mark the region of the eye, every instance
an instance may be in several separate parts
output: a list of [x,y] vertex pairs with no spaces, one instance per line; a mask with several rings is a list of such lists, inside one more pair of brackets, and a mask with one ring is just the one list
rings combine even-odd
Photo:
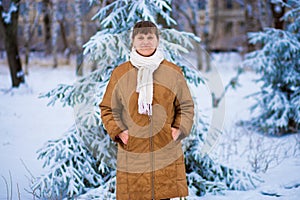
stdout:
[[138,38],[139,40],[143,40],[145,38],[143,36],[139,36]]
[[149,40],[153,40],[154,37],[153,36],[149,36],[147,39]]

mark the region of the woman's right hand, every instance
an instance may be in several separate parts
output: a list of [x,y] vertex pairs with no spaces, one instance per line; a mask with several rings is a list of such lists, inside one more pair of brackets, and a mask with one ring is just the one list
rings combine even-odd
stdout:
[[127,145],[129,136],[128,134],[128,130],[125,130],[119,134],[118,135],[118,136],[122,141],[125,145]]

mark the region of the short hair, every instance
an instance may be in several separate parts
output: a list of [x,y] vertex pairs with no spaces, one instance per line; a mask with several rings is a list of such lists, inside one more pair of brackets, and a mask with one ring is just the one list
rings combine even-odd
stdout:
[[132,41],[136,35],[142,33],[140,34],[145,34],[152,33],[156,35],[157,39],[159,39],[159,34],[157,26],[152,22],[150,21],[139,21],[141,22],[137,22],[134,27],[133,30],[132,37]]

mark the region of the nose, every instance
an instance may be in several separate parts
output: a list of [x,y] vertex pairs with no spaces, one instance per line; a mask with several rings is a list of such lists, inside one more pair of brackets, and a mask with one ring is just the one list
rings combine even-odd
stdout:
[[149,39],[144,39],[143,42],[144,45],[150,45],[151,44],[151,40]]
[[144,44],[149,42],[150,41],[146,38],[142,40],[142,44],[143,42]]

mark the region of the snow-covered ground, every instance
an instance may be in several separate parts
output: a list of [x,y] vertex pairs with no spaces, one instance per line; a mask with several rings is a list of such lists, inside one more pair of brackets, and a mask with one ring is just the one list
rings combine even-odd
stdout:
[[[26,84],[18,89],[10,90],[10,80],[8,67],[3,60],[0,60],[0,158],[1,162],[0,173],[1,177],[0,186],[0,200],[8,199],[7,194],[12,194],[12,199],[33,199],[28,187],[32,176],[38,176],[43,172],[42,161],[38,160],[36,152],[48,139],[57,139],[72,125],[74,118],[72,109],[68,107],[63,108],[58,104],[53,107],[47,107],[47,99],[38,99],[39,94],[50,90],[60,83],[72,83],[76,80],[74,67],[66,66],[61,66],[56,69],[50,68],[45,61],[35,63],[29,69],[29,74],[26,78]],[[256,189],[248,191],[226,191],[224,195],[207,195],[198,199],[221,200],[248,200],[273,199],[296,200],[300,199],[300,134],[295,134],[282,137],[266,137],[235,125],[239,120],[249,119],[250,113],[248,108],[254,101],[250,99],[245,99],[246,96],[258,90],[259,86],[252,81],[256,76],[252,71],[246,71],[241,75],[239,80],[240,86],[235,90],[229,89],[225,101],[225,115],[223,127],[223,133],[220,137],[217,146],[209,152],[219,163],[249,171],[255,171],[262,181]],[[235,70],[241,59],[235,54],[214,55],[214,65],[222,79],[224,86],[236,74]],[[210,112],[209,104],[210,97],[203,92],[204,99],[201,105],[205,111]]]
[[[219,200],[225,200],[223,199],[233,200],[237,199],[242,200],[256,200],[273,199],[296,200],[300,200],[300,134],[289,135],[281,137],[270,137],[261,135],[242,127],[235,125],[241,120],[246,120],[250,118],[250,112],[249,107],[254,103],[254,99],[245,97],[259,90],[259,85],[253,81],[258,76],[249,69],[239,76],[239,85],[236,90],[230,89],[226,95],[225,104],[225,116],[223,128],[223,135],[221,136],[217,146],[212,151],[211,156],[224,165],[242,169],[251,172],[255,172],[263,182],[260,183],[256,189],[248,191],[226,191],[224,196],[207,195],[200,199]],[[241,58],[235,54],[214,55],[214,66],[222,78],[224,86],[229,82],[229,80],[236,75],[236,69]]]
[[7,188],[6,183],[7,181],[10,195],[12,180],[13,200],[17,199],[20,194],[21,200],[32,199],[32,195],[25,191],[24,188],[28,188],[32,176],[39,176],[42,172],[42,161],[38,160],[36,152],[47,140],[56,139],[62,135],[73,123],[73,110],[68,107],[63,108],[58,104],[53,107],[47,107],[48,100],[38,98],[39,94],[50,90],[60,83],[72,83],[75,79],[75,69],[65,66],[54,69],[50,67],[37,65],[30,67],[29,74],[26,78],[27,83],[20,88],[9,91],[11,83],[8,66],[2,63],[0,67],[0,128],[0,158],[1,162],[0,171],[1,178],[0,185],[0,200],[7,200]]

